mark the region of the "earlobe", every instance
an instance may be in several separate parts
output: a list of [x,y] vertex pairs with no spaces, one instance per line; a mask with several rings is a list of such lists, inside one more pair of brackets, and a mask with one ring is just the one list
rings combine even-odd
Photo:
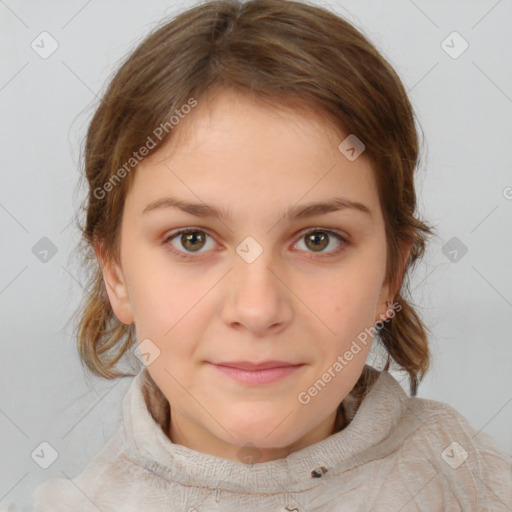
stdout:
[[382,287],[376,312],[375,323],[385,321],[390,315],[393,308],[393,297],[391,293],[387,284],[384,284]]
[[94,246],[97,258],[102,270],[103,275],[103,279],[108,297],[112,308],[118,320],[122,323],[127,325],[134,322],[126,281],[124,276],[122,270],[117,263],[108,263],[100,247],[95,244]]
[[384,283],[381,289],[375,320],[376,323],[387,319],[394,316],[394,298],[399,292],[402,284],[406,269],[406,263],[413,243],[408,244],[403,246],[400,252],[401,259],[400,263],[401,273],[397,289],[391,290],[389,283]]

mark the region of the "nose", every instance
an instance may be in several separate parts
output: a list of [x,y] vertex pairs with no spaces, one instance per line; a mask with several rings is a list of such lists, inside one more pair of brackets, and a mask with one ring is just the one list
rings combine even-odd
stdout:
[[240,256],[236,254],[234,258],[234,266],[225,281],[226,290],[225,299],[222,309],[222,319],[227,325],[241,330],[245,328],[254,336],[261,337],[269,334],[270,329],[275,334],[286,328],[290,323],[293,313],[291,301],[292,294],[285,284],[286,280],[273,259],[271,252],[263,250],[254,260]]

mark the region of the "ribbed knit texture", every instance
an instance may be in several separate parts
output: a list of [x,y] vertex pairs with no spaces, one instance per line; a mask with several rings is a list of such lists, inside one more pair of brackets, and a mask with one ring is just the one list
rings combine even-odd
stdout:
[[[144,367],[133,380],[123,400],[123,422],[113,437],[72,482],[64,479],[51,479],[38,486],[35,492],[35,512],[84,511],[99,512],[152,512],[161,511],[204,512],[212,510],[247,512],[295,511],[299,512],[360,511],[397,512],[440,511],[512,511],[512,481],[509,457],[499,451],[492,438],[483,432],[477,433],[455,409],[443,403],[408,396],[396,380],[387,372],[373,374],[367,366],[364,375],[370,375],[370,384],[363,394],[357,386],[345,402],[346,418],[341,430],[321,441],[278,460],[260,463],[246,464],[209,455],[172,443],[167,436],[170,406]],[[311,476],[314,469],[320,477]],[[355,399],[356,390],[362,401]]]

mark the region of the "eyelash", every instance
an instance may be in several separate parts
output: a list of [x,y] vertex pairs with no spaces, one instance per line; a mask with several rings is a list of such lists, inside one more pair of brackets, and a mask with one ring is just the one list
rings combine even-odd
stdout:
[[[336,231],[317,227],[304,232],[300,235],[299,240],[311,233],[320,232],[326,233],[329,235],[334,235],[341,243],[339,247],[327,253],[315,253],[320,256],[309,256],[310,259],[314,259],[334,257],[344,250],[348,242],[346,238]],[[176,250],[170,243],[171,240],[183,234],[194,232],[202,232],[212,238],[205,230],[191,227],[192,228],[185,228],[175,232],[166,237],[163,242],[168,250],[175,255],[187,261],[190,261],[196,258],[193,253],[186,253]]]

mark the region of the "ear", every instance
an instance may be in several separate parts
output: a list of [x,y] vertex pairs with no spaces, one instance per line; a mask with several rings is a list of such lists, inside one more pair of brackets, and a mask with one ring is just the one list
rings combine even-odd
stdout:
[[110,264],[105,256],[100,243],[94,243],[94,248],[97,258],[102,270],[105,286],[111,306],[118,320],[124,324],[130,324],[134,322],[134,316],[133,316],[126,283],[122,270],[117,264]]
[[391,283],[383,283],[379,296],[376,311],[375,322],[382,321],[389,317],[390,313],[393,309],[394,298],[398,293],[402,284],[405,272],[405,266],[412,246],[412,242],[402,246],[400,256],[401,258],[400,263],[401,273],[400,278],[398,281],[398,288],[392,289],[391,287]]
[[385,320],[389,316],[392,305],[394,294],[391,292],[389,283],[386,283],[382,285],[378,300],[376,307],[376,313],[374,323],[381,322]]

